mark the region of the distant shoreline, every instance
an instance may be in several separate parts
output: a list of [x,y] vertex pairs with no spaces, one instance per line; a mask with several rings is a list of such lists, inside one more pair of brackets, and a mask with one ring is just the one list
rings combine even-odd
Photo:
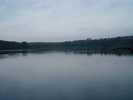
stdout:
[[127,36],[123,37],[107,38],[102,39],[90,40],[92,39],[80,40],[71,41],[59,42],[27,42],[16,42],[6,41],[0,40],[0,54],[13,53],[21,53],[32,52],[49,51],[60,51],[75,52],[92,53],[112,53],[129,54],[133,54],[133,36]]

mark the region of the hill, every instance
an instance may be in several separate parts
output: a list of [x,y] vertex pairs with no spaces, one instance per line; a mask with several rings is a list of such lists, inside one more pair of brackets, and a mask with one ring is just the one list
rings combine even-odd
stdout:
[[123,37],[107,38],[100,39],[96,39],[90,40],[92,39],[80,40],[73,41],[57,42],[28,42],[30,43],[26,42],[20,42],[10,41],[6,41],[0,40],[0,49],[1,53],[3,51],[31,51],[48,50],[56,50],[75,51],[92,52],[116,52],[129,53],[133,53],[133,36],[127,36]]

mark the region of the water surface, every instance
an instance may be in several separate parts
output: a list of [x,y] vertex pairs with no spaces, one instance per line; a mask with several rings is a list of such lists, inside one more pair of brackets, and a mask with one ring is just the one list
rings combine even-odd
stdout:
[[106,55],[94,54],[90,55],[84,54],[79,54],[60,52],[48,52],[44,53],[13,54],[9,55],[9,54],[4,55],[0,55],[0,100],[133,100],[133,56],[126,56]]

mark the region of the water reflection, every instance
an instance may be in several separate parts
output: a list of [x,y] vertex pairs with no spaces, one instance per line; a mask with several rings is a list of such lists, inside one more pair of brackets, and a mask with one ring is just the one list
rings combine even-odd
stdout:
[[92,52],[86,51],[64,51],[60,50],[62,51],[56,50],[52,51],[54,50],[47,50],[49,51],[45,50],[38,50],[40,51],[36,50],[34,51],[25,51],[21,52],[17,53],[19,52],[7,53],[0,54],[0,59],[9,58],[9,57],[13,58],[11,57],[23,56],[27,56],[29,54],[35,54],[40,55],[38,54],[42,55],[40,54],[51,53],[56,53],[60,52],[58,53],[71,54],[80,54],[81,56],[81,54],[90,56],[93,55],[97,55],[97,54],[102,56],[103,55],[108,55],[112,56],[110,55],[121,56],[133,56],[133,54],[124,53],[120,53],[119,51],[119,53],[107,52],[96,52],[92,51],[94,52],[90,51]]
[[133,73],[133,56],[118,56],[112,55],[90,54],[89,55],[83,53],[63,52],[35,52],[33,53],[22,53],[10,54],[0,55],[0,100],[133,100],[133,95],[132,97],[133,89],[133,77],[132,79]]

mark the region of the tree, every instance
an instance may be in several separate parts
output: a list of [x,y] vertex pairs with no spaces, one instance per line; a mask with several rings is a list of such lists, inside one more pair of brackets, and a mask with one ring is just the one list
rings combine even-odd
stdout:
[[20,44],[22,45],[22,49],[28,49],[29,48],[29,44],[26,42],[24,41]]

